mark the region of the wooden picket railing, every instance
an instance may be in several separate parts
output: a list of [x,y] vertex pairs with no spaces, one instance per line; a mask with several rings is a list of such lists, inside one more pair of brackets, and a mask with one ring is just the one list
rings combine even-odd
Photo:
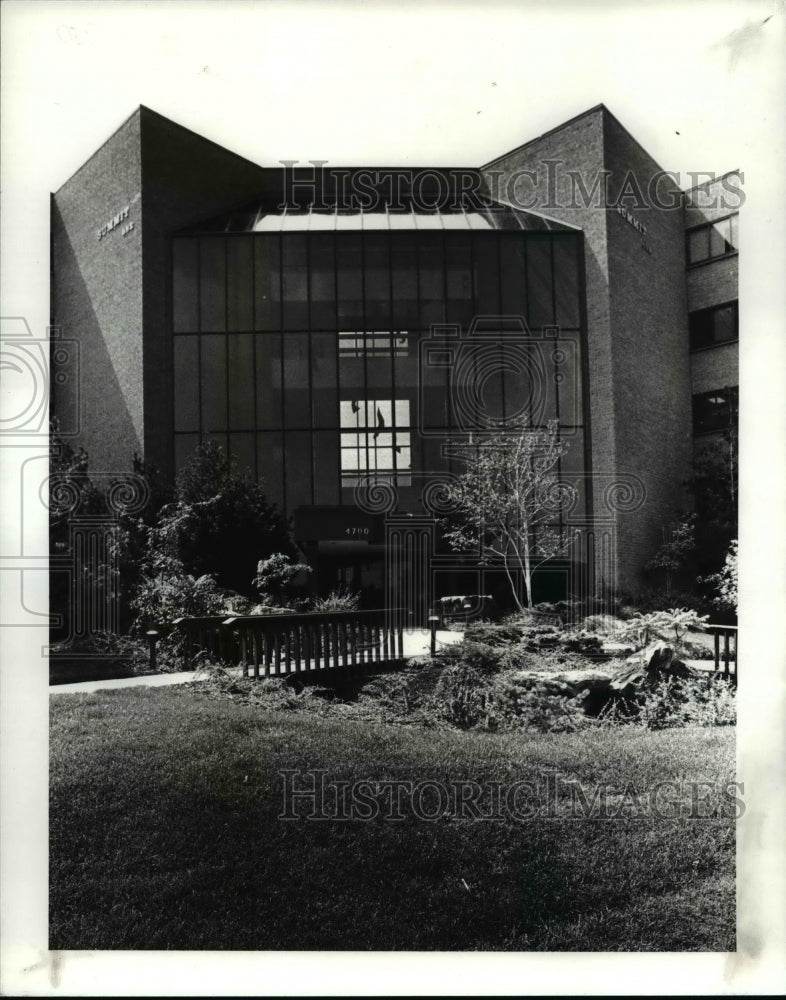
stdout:
[[[707,625],[707,631],[714,636],[714,669],[717,674],[722,668],[724,677],[732,680],[736,685],[738,674],[738,626],[714,625]],[[733,662],[733,672],[730,670]]]
[[225,663],[240,666],[244,677],[278,677],[329,670],[338,670],[355,673],[403,664],[403,623],[407,614],[400,611],[375,610],[362,612],[299,613],[252,616],[222,616],[178,619],[174,624],[184,635],[184,660],[191,663],[196,652],[201,650]]

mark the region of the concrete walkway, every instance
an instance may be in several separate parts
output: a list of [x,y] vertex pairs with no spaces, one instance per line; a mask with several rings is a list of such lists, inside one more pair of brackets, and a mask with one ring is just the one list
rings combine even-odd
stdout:
[[[187,671],[185,672],[156,674],[53,685],[49,686],[49,694],[93,693],[98,691],[134,687],[163,687],[184,684],[206,679],[205,671]],[[430,651],[430,634],[428,630],[413,630],[403,632],[403,650],[405,658],[428,655]],[[441,646],[449,645],[461,640],[463,633],[452,631],[436,631],[437,649]],[[230,668],[229,672],[237,676],[241,676],[241,667]]]

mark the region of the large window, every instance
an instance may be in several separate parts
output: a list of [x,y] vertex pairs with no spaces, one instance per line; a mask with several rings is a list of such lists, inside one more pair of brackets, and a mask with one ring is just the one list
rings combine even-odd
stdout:
[[737,425],[738,413],[738,386],[714,390],[693,396],[693,430],[696,435],[718,432],[734,429]]
[[338,335],[339,355],[343,357],[361,358],[366,357],[406,357],[408,353],[408,346],[409,340],[407,331],[378,331],[356,332],[340,331]]
[[342,485],[349,487],[358,485],[362,478],[383,478],[391,480],[400,486],[411,485],[410,408],[409,400],[393,400],[342,400],[340,404],[341,444],[341,467]]
[[690,229],[687,234],[687,246],[688,264],[696,264],[738,252],[738,218],[736,214],[726,218]]
[[727,303],[689,313],[690,346],[693,351],[738,340],[738,305],[737,301]]

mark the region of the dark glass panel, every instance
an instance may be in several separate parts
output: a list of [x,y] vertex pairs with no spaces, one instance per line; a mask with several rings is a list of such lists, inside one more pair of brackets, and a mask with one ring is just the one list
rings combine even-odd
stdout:
[[418,240],[418,267],[420,310],[420,321],[422,328],[434,323],[444,322],[445,293],[444,250],[442,233],[420,233]]
[[280,300],[281,296],[280,250],[279,237],[275,235],[255,236],[255,326],[257,330],[278,330],[281,326]]
[[196,239],[173,239],[173,332],[195,332],[199,330],[198,307],[198,243]]
[[282,233],[282,250],[284,270],[285,272],[289,266],[306,266],[307,260],[307,238],[305,234],[289,233]]
[[252,238],[243,236],[227,240],[227,302],[228,330],[233,331],[250,331],[254,328],[253,315],[253,245]]
[[199,349],[197,336],[174,337],[174,409],[175,431],[199,431]]
[[200,238],[200,329],[204,332],[223,332],[226,328],[226,279],[225,238],[213,236]]
[[202,418],[202,428],[207,431],[226,430],[227,422],[226,347],[226,337],[222,335],[203,335],[201,339],[201,370],[200,375]]
[[533,418],[537,420],[536,408],[544,386],[545,378],[542,367],[538,362],[542,360],[539,348],[532,348],[522,336],[500,341],[499,367],[502,378],[500,394],[504,404],[504,417],[506,421],[524,424],[529,424]]
[[501,237],[499,242],[500,250],[501,311],[504,315],[526,317],[526,297],[525,242],[523,235]]
[[731,243],[731,219],[726,219],[714,224],[710,230],[710,256],[714,257],[723,255],[729,252],[733,249]]
[[262,485],[268,500],[282,507],[284,499],[284,488],[282,436],[280,432],[257,433],[257,479]]
[[495,315],[500,314],[499,281],[499,265],[498,248],[499,238],[491,234],[483,234],[474,236],[475,304],[476,314]]
[[252,433],[230,433],[229,438],[229,446],[233,461],[233,469],[241,474],[248,473],[252,479],[256,477],[255,469],[256,455],[256,434]]
[[397,329],[411,330],[418,327],[417,258],[414,234],[394,233],[391,237],[392,301],[393,326]]
[[693,426],[694,434],[708,433],[727,430],[736,425],[738,410],[738,387],[730,387],[700,394],[693,397]]
[[531,329],[537,329],[545,325],[554,324],[551,254],[551,239],[530,237],[527,241],[528,320]]
[[423,437],[418,441],[419,457],[419,465],[426,476],[448,471],[448,461],[442,456],[442,448],[444,444],[444,440],[438,437]]
[[340,500],[340,473],[339,434],[335,431],[324,431],[313,434],[315,504],[338,504]]
[[563,328],[578,328],[580,321],[579,294],[579,275],[577,253],[578,245],[575,237],[552,237],[554,261],[554,277],[556,304],[556,323]]
[[714,312],[713,337],[714,343],[724,343],[730,341],[736,340],[738,335],[737,308],[737,304],[736,303],[718,307]]
[[391,287],[390,258],[387,233],[371,233],[364,236],[364,286],[365,308],[365,330],[390,330],[390,291]]
[[731,249],[736,251],[739,247],[738,218],[736,215],[731,217],[730,222],[730,233]]
[[258,334],[256,338],[256,380],[257,428],[277,428],[282,426],[281,359],[281,337],[277,334]]
[[174,439],[175,451],[175,473],[178,473],[188,462],[195,452],[200,440],[199,434],[176,434]]
[[227,456],[229,455],[228,446],[228,437],[226,433],[214,432],[207,435],[206,436],[209,440],[215,442]]
[[448,396],[444,381],[442,385],[424,385],[420,397],[420,403],[419,426],[427,431],[433,429],[444,429],[449,427]]
[[736,302],[693,312],[689,314],[690,345],[692,349],[699,349],[736,340],[738,336],[738,307]]
[[313,391],[313,421],[316,426],[336,426],[338,419],[337,408],[337,377],[336,334],[332,332],[318,332],[311,335],[311,372]]
[[336,239],[338,294],[338,324],[343,329],[357,329],[362,330],[364,326],[362,276],[362,260],[360,238],[360,234],[341,234]]
[[336,327],[336,285],[334,239],[333,234],[315,233],[309,239],[310,259],[310,294],[311,304],[310,325],[312,329],[323,327],[328,329]]
[[254,384],[253,380],[254,364],[254,336],[247,334],[229,334],[228,339],[229,369],[229,429],[253,429],[255,425],[254,402]]
[[291,427],[310,427],[309,350],[309,335],[304,333],[286,333],[284,337],[284,397],[285,425]]
[[285,486],[286,506],[289,511],[300,505],[307,505],[312,503],[312,466],[311,433],[299,431],[284,433],[284,444],[286,457],[285,474]]
[[446,233],[446,288],[447,292],[446,319],[448,323],[458,323],[465,327],[471,322],[473,311],[471,246],[471,236],[467,234]]

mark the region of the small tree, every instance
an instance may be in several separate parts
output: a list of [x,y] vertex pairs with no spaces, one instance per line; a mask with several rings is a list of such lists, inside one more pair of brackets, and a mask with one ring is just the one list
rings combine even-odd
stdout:
[[254,571],[260,558],[266,558],[278,552],[288,557],[295,554],[286,519],[274,504],[268,501],[262,487],[247,476],[234,472],[227,454],[214,442],[204,441],[177,477],[174,502],[164,507],[150,536],[149,550],[162,552],[181,563],[185,572],[196,577],[212,573],[219,586],[251,596]]
[[677,523],[662,529],[662,536],[663,540],[657,552],[648,562],[645,568],[649,570],[658,570],[664,572],[665,593],[667,598],[671,597],[673,576],[686,565],[687,560],[695,548],[695,514],[688,514],[681,517]]
[[716,589],[716,595],[712,601],[713,605],[723,611],[729,611],[736,614],[738,610],[738,540],[734,539],[730,544],[723,568],[717,573],[707,578],[706,582],[712,584]]
[[260,592],[261,604],[270,606],[286,604],[302,590],[305,581],[312,571],[311,567],[302,563],[293,563],[289,556],[279,553],[275,553],[269,557],[258,562],[256,575],[253,581],[254,586]]
[[[518,426],[503,429],[475,443],[469,443],[452,452],[465,464],[465,471],[446,486],[446,501],[454,508],[446,522],[445,538],[455,550],[481,549],[481,558],[497,557],[504,568],[518,610],[533,607],[532,581],[535,570],[546,561],[566,551],[573,543],[576,533],[567,533],[552,526],[565,491],[558,477],[559,462],[567,450],[567,443],[560,439],[557,421],[551,421],[545,430]],[[526,604],[522,601],[515,577],[516,572],[523,578]]]

